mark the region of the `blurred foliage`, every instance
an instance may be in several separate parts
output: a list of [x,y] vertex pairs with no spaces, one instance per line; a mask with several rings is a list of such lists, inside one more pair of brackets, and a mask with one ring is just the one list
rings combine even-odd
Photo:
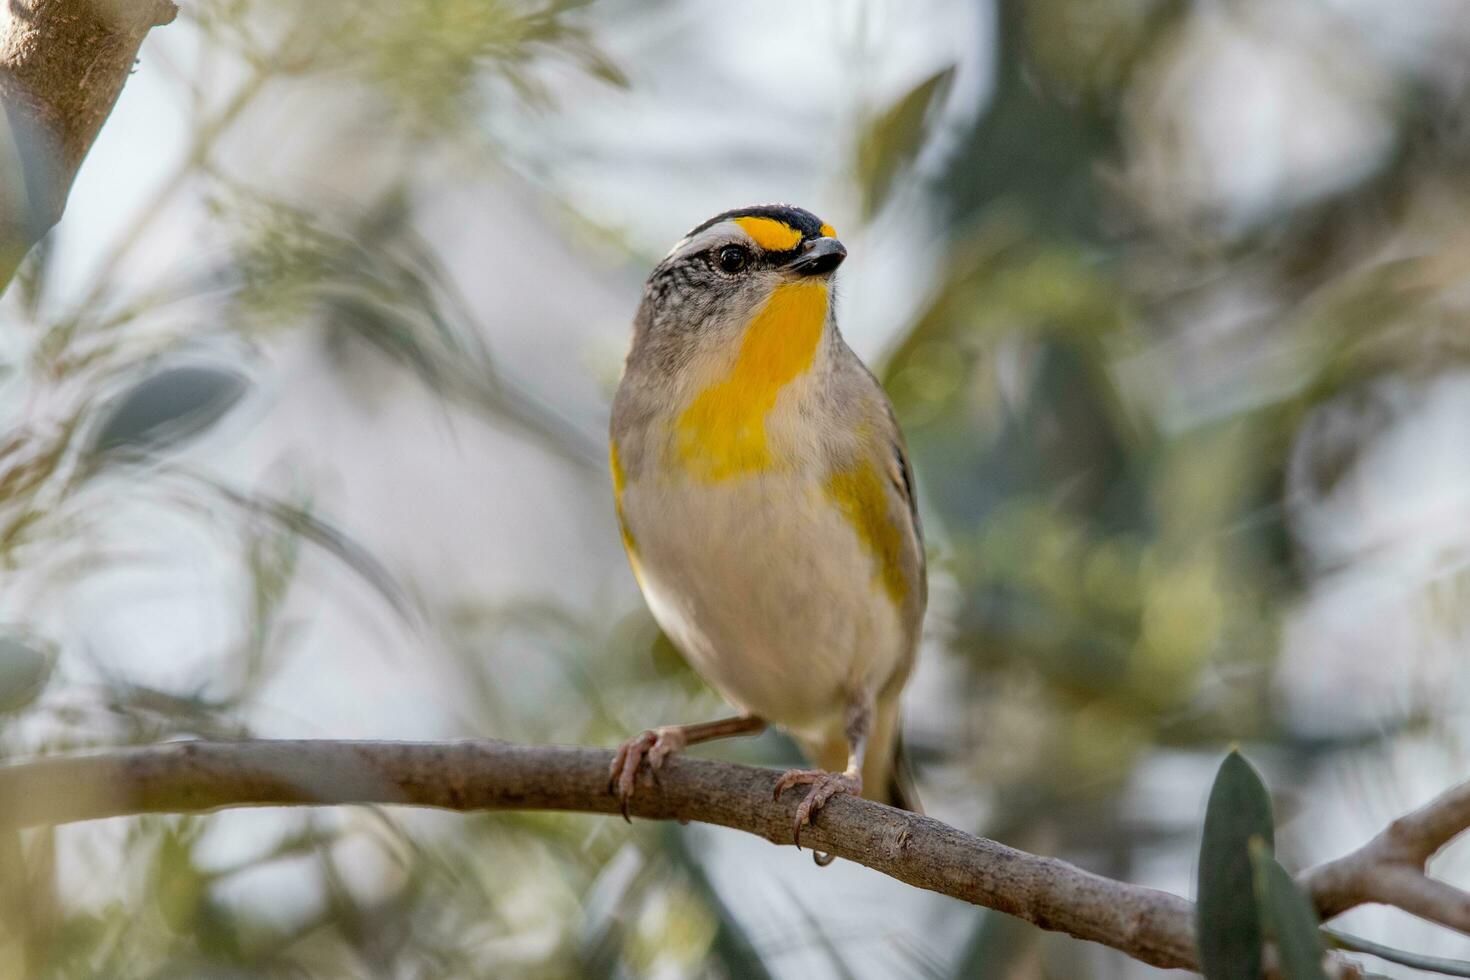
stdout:
[[892,105],[863,127],[860,142],[856,150],[857,179],[862,190],[864,217],[871,218],[884,204],[895,180],[913,161],[926,142],[933,118],[949,93],[955,71],[951,65],[922,80]]
[[[880,101],[822,108],[854,120],[840,190],[877,232],[920,209],[939,248],[882,368],[914,457],[930,548],[934,603],[927,651],[954,682],[907,725],[925,795],[967,827],[1128,879],[1162,854],[1186,866],[1198,824],[1153,816],[1137,795],[1150,763],[1177,753],[1207,767],[1227,740],[1247,740],[1284,779],[1277,812],[1334,756],[1369,751],[1404,728],[1444,729],[1459,706],[1448,683],[1315,728],[1283,696],[1287,636],[1305,608],[1409,533],[1359,526],[1380,458],[1437,384],[1465,370],[1470,179],[1464,32],[1425,32],[1398,49],[1375,44],[1371,21],[1294,4],[995,0],[995,35],[977,35],[984,102],[963,112],[966,66],[941,57]],[[182,71],[190,125],[177,170],[142,199],[77,296],[60,296],[54,243],[33,252],[4,299],[16,328],[0,353],[0,402],[20,415],[0,436],[0,565],[9,624],[0,626],[0,742],[9,756],[187,737],[245,738],[308,623],[291,602],[313,557],[326,556],[431,655],[422,666],[454,690],[454,732],[605,745],[651,723],[713,716],[721,707],[645,617],[550,596],[430,597],[320,508],[305,476],[274,472],[268,489],[232,485],[207,466],[212,436],[245,426],[269,382],[263,350],[291,331],[315,337],[336,370],[376,395],[385,363],[437,402],[522,437],[592,485],[603,479],[601,440],[491,349],[460,268],[423,235],[424,187],[468,172],[507,180],[534,168],[494,134],[552,124],[567,90],[638,88],[638,75],[609,55],[602,34],[680,5],[452,0],[291,5],[268,0],[209,0],[183,10],[202,47],[197,77]],[[568,815],[431,816],[361,810],[279,816],[248,859],[217,857],[238,816],[127,820],[90,836],[42,829],[0,838],[0,976],[779,977],[795,949],[843,976],[1127,976],[1089,948],[978,912],[958,939],[883,940],[883,956],[855,955],[840,917],[792,893],[786,933],[754,928],[684,831]],[[217,656],[165,680],[136,677],[86,647],[62,647],[41,628],[87,608],[89,584],[150,561],[109,537],[110,519],[154,511],[226,553],[238,594]],[[311,162],[355,192],[292,194],[279,175],[240,174],[231,150],[269,130],[270,116],[320,98],[344,136],[335,156]],[[1466,627],[1463,540],[1433,540],[1430,566],[1406,564],[1395,584],[1423,602],[1428,646],[1456,646]],[[205,201],[198,254],[141,287],[134,281],[147,237],[189,193]],[[1291,138],[1317,115],[1369,134],[1348,161],[1317,161]],[[1270,69],[1289,122],[1275,129],[1234,128],[1250,82]],[[779,764],[793,748],[773,737],[720,748],[731,757]],[[62,884],[79,862],[113,886],[80,898]],[[1221,154],[1209,123],[1256,141]],[[606,264],[606,233],[579,259]],[[1267,885],[1277,922],[1294,914]],[[546,197],[547,212],[571,214],[575,204]]]

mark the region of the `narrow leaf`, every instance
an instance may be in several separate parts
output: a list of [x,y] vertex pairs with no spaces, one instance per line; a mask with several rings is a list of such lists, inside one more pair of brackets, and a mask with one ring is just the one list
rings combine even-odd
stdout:
[[210,366],[195,365],[167,368],[142,381],[115,402],[106,420],[98,429],[92,441],[89,456],[96,458],[116,453],[147,453],[174,446],[206,429],[226,413],[245,393],[248,383],[244,376],[232,369]]
[[1281,971],[1286,980],[1327,980],[1322,963],[1324,953],[1318,930],[1319,922],[1313,907],[1288,874],[1275,859],[1264,841],[1258,838],[1252,840],[1250,849],[1257,899],[1260,907],[1262,927],[1275,941]]
[[898,174],[916,158],[927,137],[932,108],[942,103],[955,74],[955,67],[949,66],[924,79],[874,119],[862,135],[857,152],[857,163],[863,195],[864,213],[870,216],[878,211],[886,199]]
[[11,713],[26,707],[41,693],[50,677],[55,663],[55,650],[41,641],[18,631],[11,631],[0,635],[0,713]]
[[1259,980],[1264,974],[1261,955],[1262,939],[1253,880],[1249,841],[1258,837],[1268,848],[1273,846],[1273,821],[1269,796],[1258,774],[1237,751],[1230,752],[1221,765],[1211,791],[1205,819],[1198,868],[1197,928],[1202,973],[1209,980]]

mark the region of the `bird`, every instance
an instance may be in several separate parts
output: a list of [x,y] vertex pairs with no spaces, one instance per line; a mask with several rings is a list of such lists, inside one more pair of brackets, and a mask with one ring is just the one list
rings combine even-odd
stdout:
[[832,227],[804,208],[774,203],[725,211],[696,226],[658,263],[646,281],[610,419],[610,462],[614,509],[631,569],[654,620],[690,664],[739,713],[717,721],[652,727],[620,745],[609,770],[609,791],[618,796],[625,819],[641,775],[646,783],[672,754],[697,743],[779,727],[794,739],[813,767],[788,770],[776,781],[774,795],[807,786],[793,818],[794,843],[830,798],[847,793],[922,813],[902,747],[898,697],[914,667],[927,598],[926,559],[907,448],[888,395],[838,331],[835,276],[848,253]]

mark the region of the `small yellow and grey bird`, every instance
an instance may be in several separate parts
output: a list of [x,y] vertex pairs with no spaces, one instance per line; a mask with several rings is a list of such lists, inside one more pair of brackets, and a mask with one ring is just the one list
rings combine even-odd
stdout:
[[741,713],[722,721],[653,728],[626,742],[614,757],[609,783],[626,808],[642,765],[656,771],[670,754],[690,744],[779,726],[794,737],[817,768],[786,772],[775,791],[809,785],[795,818],[795,836],[833,794],[850,793],[915,810],[919,809],[900,753],[899,696],[914,663],[927,593],[923,544],[904,441],[883,388],[844,342],[837,325],[833,276],[847,254],[831,226],[800,207],[769,205],[727,211],[697,226],[660,262],[647,280],[611,422],[611,467],[617,514],[632,569],[655,620],[700,674]]

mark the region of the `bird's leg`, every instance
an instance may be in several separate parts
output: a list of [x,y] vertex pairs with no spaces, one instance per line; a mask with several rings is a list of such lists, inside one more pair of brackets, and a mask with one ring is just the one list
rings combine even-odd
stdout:
[[[849,748],[848,764],[844,772],[836,773],[818,769],[793,769],[782,775],[775,786],[774,796],[778,800],[785,790],[800,784],[811,785],[806,796],[798,807],[794,818],[793,833],[796,845],[800,848],[800,836],[803,826],[810,825],[816,812],[833,796],[842,793],[860,795],[862,791],[862,770],[872,725],[873,711],[871,698],[855,698],[849,705],[844,732]],[[830,863],[831,858],[818,857],[818,864]]]
[[609,771],[609,791],[618,794],[623,815],[628,820],[628,803],[634,793],[637,775],[646,759],[649,773],[656,773],[669,756],[690,745],[721,738],[761,732],[767,725],[763,719],[749,714],[705,723],[675,726],[663,726],[645,731],[623,743],[616,752]]

